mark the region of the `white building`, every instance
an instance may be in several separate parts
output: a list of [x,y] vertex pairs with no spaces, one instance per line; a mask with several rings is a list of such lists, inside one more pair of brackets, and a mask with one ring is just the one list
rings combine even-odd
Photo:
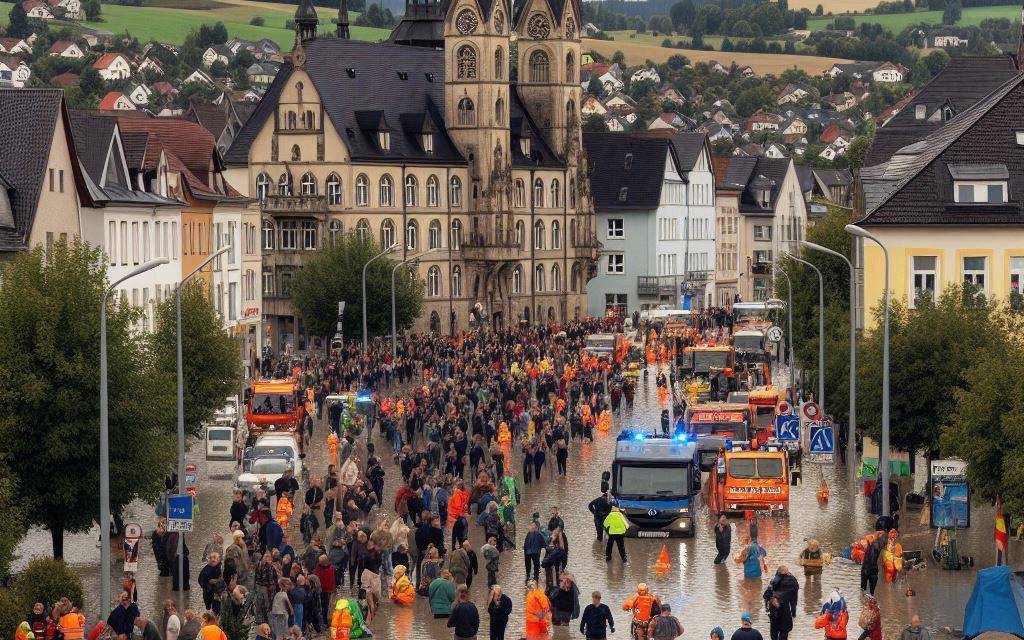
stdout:
[[130,77],[132,72],[130,63],[124,55],[119,53],[107,53],[100,57],[93,65],[98,71],[102,79],[110,81],[124,79]]
[[0,54],[0,84],[10,83],[8,85],[17,88],[23,88],[31,76],[31,70],[29,66],[17,56],[6,54]]
[[901,65],[897,65],[891,62],[886,62],[872,70],[872,80],[876,82],[897,83],[903,82],[906,78],[908,70]]
[[242,216],[244,205],[240,204],[218,203],[213,212],[212,222],[213,228],[212,250],[216,251],[226,246],[230,246],[230,251],[214,260],[211,280],[214,304],[227,329],[236,327],[243,316],[242,286],[243,222]]
[[76,59],[80,59],[84,57],[84,53],[79,45],[71,41],[63,40],[58,40],[53,43],[48,51],[48,55]]

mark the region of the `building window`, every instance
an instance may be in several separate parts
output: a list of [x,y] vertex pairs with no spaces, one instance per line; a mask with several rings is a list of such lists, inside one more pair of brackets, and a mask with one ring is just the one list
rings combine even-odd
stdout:
[[433,266],[428,269],[427,278],[427,297],[439,297],[441,294],[441,276],[439,267]]
[[455,208],[461,207],[462,187],[461,181],[456,175],[450,179],[450,193],[449,197],[451,206]]
[[628,198],[628,187],[621,187],[619,191],[618,198],[619,202],[625,202]]
[[494,56],[494,73],[496,80],[504,80],[506,63],[505,62],[504,52],[501,47],[497,47]]
[[551,248],[555,250],[561,249],[561,233],[560,224],[557,220],[552,222],[552,241]]
[[385,219],[381,226],[381,249],[387,249],[395,244],[395,230],[394,223],[389,219]]
[[329,238],[332,245],[336,244],[342,232],[343,227],[341,221],[335,219],[330,220],[328,228],[329,232]]
[[521,179],[516,179],[514,189],[514,199],[513,206],[519,208],[523,208],[526,206],[525,201],[525,182]]
[[305,173],[301,179],[300,185],[301,189],[301,195],[306,196],[312,196],[317,194],[317,182],[312,173]]
[[413,251],[417,250],[418,244],[418,223],[414,220],[408,220],[406,228],[406,246],[408,250]]
[[414,207],[418,206],[418,182],[415,176],[407,174],[405,182],[405,195],[406,205],[409,207]]
[[426,184],[426,203],[428,207],[439,207],[439,182],[437,177],[433,175],[428,177]]
[[110,266],[115,266],[117,263],[117,223],[113,221],[108,222],[107,245],[107,249]]
[[620,218],[609,218],[607,221],[607,239],[624,239],[624,219]]
[[964,257],[962,262],[963,268],[963,280],[965,284],[972,288],[978,294],[984,294],[986,285],[986,257]]
[[537,265],[535,269],[534,280],[534,291],[541,292],[545,291],[545,271],[543,265]]
[[498,126],[505,126],[505,111],[504,102],[502,98],[497,98],[495,105],[495,121]]
[[302,224],[303,250],[315,250],[317,247],[317,229],[316,222],[312,221],[303,221]]
[[624,274],[624,255],[620,253],[611,253],[613,254],[608,254],[607,259],[606,273],[611,274]]
[[754,264],[762,264],[766,265],[772,263],[772,251],[768,250],[753,251],[753,260]]
[[574,179],[570,179],[569,188],[570,208],[575,210],[576,206],[576,184]]
[[301,151],[300,146],[296,144],[291,147],[291,159],[293,162],[297,162],[301,161]]
[[274,294],[274,278],[272,273],[264,271],[262,274],[262,293],[264,297],[272,297]]
[[549,76],[550,66],[548,56],[546,52],[542,50],[536,50],[531,53],[529,60],[530,76],[530,82],[541,83],[545,83],[549,81]]
[[516,245],[520,247],[521,251],[526,249],[525,240],[525,225],[523,221],[517,221],[515,224],[515,241]]
[[463,45],[457,51],[457,79],[473,79],[477,78],[477,54],[475,49],[469,45]]
[[521,266],[516,266],[513,271],[512,278],[512,287],[513,293],[518,294],[522,293],[522,270]]
[[356,180],[356,206],[368,206],[369,202],[368,185],[368,177],[364,174],[360,174]]
[[544,239],[545,232],[544,223],[539,220],[534,223],[534,249],[541,250],[545,249],[545,237]]
[[770,241],[772,238],[772,227],[769,225],[753,225],[753,236],[754,240],[765,241]]
[[342,204],[343,200],[343,196],[342,183],[340,177],[336,174],[332,173],[328,178],[326,182],[326,191],[329,205],[334,206],[338,206]]
[[281,175],[278,182],[278,195],[283,196],[292,196],[292,179],[290,174],[286,172]]
[[994,204],[1002,204],[1007,202],[1006,195],[1006,182],[965,182],[955,181],[955,202],[963,204],[979,203]]
[[553,179],[550,186],[551,200],[550,206],[553,208],[559,208],[561,201],[560,181],[556,179]]
[[293,250],[297,249],[298,239],[298,225],[297,221],[283,221],[281,224],[281,250]]
[[139,231],[139,222],[132,222],[132,264],[137,265],[140,263],[140,247],[141,245]]
[[551,269],[551,291],[557,292],[561,290],[561,286],[560,269],[558,264],[554,264]]
[[462,293],[462,270],[459,265],[455,265],[452,269],[451,295],[455,298],[461,297]]
[[368,219],[362,218],[357,222],[356,227],[356,234],[362,239],[369,237],[370,231],[370,225]]
[[471,126],[475,125],[475,110],[473,102],[469,97],[463,97],[458,104],[458,125]]
[[926,298],[931,302],[935,302],[937,273],[937,256],[912,256],[912,272],[911,276],[912,288],[910,305],[913,309],[919,299]]
[[379,206],[384,207],[390,207],[394,206],[393,186],[393,182],[390,176],[386,174],[380,178],[379,185]]
[[428,226],[428,249],[436,249],[441,247],[441,225],[440,221],[435,219],[430,222]]
[[575,83],[576,69],[575,57],[573,52],[569,52],[566,56],[566,62],[565,79],[566,83]]
[[581,270],[578,264],[574,264],[571,271],[570,280],[570,287],[572,292],[578,292],[578,281],[580,278]]
[[754,301],[761,302],[766,300],[769,298],[770,290],[770,280],[767,278],[753,278],[753,293]]
[[260,173],[257,178],[256,183],[256,195],[258,200],[261,204],[265,202],[269,192],[271,182],[269,176],[265,173]]
[[377,135],[379,147],[383,150],[386,151],[390,150],[390,135],[389,131],[378,131]]
[[538,176],[534,183],[534,206],[538,208],[544,207],[544,188],[543,181]]

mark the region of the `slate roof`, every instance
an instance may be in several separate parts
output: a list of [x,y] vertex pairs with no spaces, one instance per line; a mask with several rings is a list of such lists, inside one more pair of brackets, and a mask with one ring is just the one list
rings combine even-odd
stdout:
[[[1016,143],[1016,131],[1024,130],[1024,74],[1017,75],[921,141],[900,150],[885,164],[871,167],[866,176],[862,173],[866,214],[858,223],[869,225],[903,225],[926,224],[958,225],[969,224],[1024,225],[1024,148]],[[965,164],[990,170],[995,165],[1003,165],[1007,170],[1008,201],[1003,204],[958,204],[953,202],[953,179],[949,166],[964,170]]]
[[[777,159],[762,157],[740,157],[731,158],[723,184],[723,188],[742,190],[739,205],[739,212],[750,215],[774,215],[774,209],[782,186],[792,160],[788,158]],[[756,192],[759,188],[770,188],[771,191],[767,208],[763,207]]]
[[[600,132],[583,132],[583,146],[587,153],[591,177],[591,190],[597,210],[631,210],[656,209],[659,205],[665,170],[665,163],[670,146],[667,138],[633,136],[626,133]],[[624,168],[627,154],[632,154],[630,169]],[[626,189],[625,200],[620,199],[621,190]]]
[[[406,3],[406,10],[401,20],[392,31],[388,39],[390,43],[432,48],[444,47],[444,22],[451,0],[411,0]],[[488,3],[484,0],[480,3],[486,20]]]
[[198,103],[190,101],[188,115],[194,117],[195,121],[212,134],[215,138],[220,136],[227,124],[227,116],[222,106],[208,103]]
[[[444,125],[444,51],[384,43],[374,43],[331,38],[312,40],[305,45],[307,56],[305,67],[322,99],[330,121],[349,147],[353,162],[367,162],[441,164],[464,163],[464,159],[449,137]],[[240,130],[226,156],[227,165],[244,165],[248,163],[249,148],[266,121],[272,118],[282,89],[293,71],[292,63],[286,62],[251,116]],[[397,129],[403,114],[417,114],[428,113],[440,130],[434,141],[434,154],[425,153],[415,137]],[[361,129],[356,116],[357,111],[381,111],[392,129],[390,151],[380,150],[372,132]],[[513,99],[510,105],[514,119],[517,100]]]
[[[870,167],[887,161],[899,149],[924,138],[941,127],[943,122],[930,122],[926,119],[948,101],[955,114],[962,112],[1018,73],[1012,58],[1007,55],[990,56],[968,56],[951,59],[947,66],[926,85],[887,123],[877,130],[865,161],[865,166]],[[926,117],[923,121],[916,118],[916,105],[926,105]]]
[[836,170],[828,169],[821,169],[815,168],[813,171],[814,176],[818,181],[827,186],[848,186],[852,183],[853,179],[852,173],[847,169]]
[[795,169],[801,192],[806,193],[812,190],[814,182],[814,177],[812,167],[801,165],[796,165]]
[[670,139],[676,155],[677,162],[681,171],[691,171],[694,167],[702,152],[708,145],[706,134],[694,132],[681,132],[671,137]]

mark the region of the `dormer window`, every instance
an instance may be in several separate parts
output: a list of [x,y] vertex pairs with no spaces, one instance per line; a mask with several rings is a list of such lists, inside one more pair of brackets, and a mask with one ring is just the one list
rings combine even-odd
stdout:
[[767,208],[770,206],[770,199],[771,193],[770,189],[763,189],[759,191],[760,195],[760,202],[762,207]]
[[633,153],[627,153],[625,157],[624,164],[624,169],[627,170],[631,169],[632,164],[633,160]]
[[618,200],[621,202],[625,202],[628,197],[628,187],[623,187],[619,189]]
[[915,119],[920,120],[925,119],[927,112],[927,105],[916,105],[915,110]]
[[1005,204],[1008,199],[1008,168],[1003,164],[949,164],[948,169],[953,180],[954,202],[960,204]]
[[387,131],[378,131],[377,134],[378,143],[381,149],[385,151],[390,151],[390,133]]
[[522,153],[525,157],[530,158],[531,156],[531,142],[530,138],[525,137],[520,139],[520,149]]
[[434,150],[433,140],[434,138],[433,134],[428,133],[422,135],[421,141],[424,152],[428,154],[433,154]]

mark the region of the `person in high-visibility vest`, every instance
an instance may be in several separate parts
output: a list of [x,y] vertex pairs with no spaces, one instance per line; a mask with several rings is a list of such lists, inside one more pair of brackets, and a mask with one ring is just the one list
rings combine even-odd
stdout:
[[227,637],[223,630],[217,624],[217,617],[210,611],[202,613],[202,626],[199,633],[196,637],[196,640],[227,640]]
[[336,603],[331,622],[331,640],[348,640],[351,636],[352,617],[347,599],[339,598]]
[[624,515],[618,507],[613,506],[611,511],[606,517],[603,524],[607,537],[605,552],[606,561],[610,561],[613,545],[617,546],[623,564],[627,560],[624,543],[624,537],[628,528],[628,524]]
[[85,617],[75,608],[71,608],[69,611],[60,617],[58,625],[61,632],[65,640],[82,640],[84,637],[84,631]]
[[291,502],[286,495],[282,495],[278,500],[276,510],[276,518],[282,529],[287,529],[290,517],[293,511],[293,507]]

